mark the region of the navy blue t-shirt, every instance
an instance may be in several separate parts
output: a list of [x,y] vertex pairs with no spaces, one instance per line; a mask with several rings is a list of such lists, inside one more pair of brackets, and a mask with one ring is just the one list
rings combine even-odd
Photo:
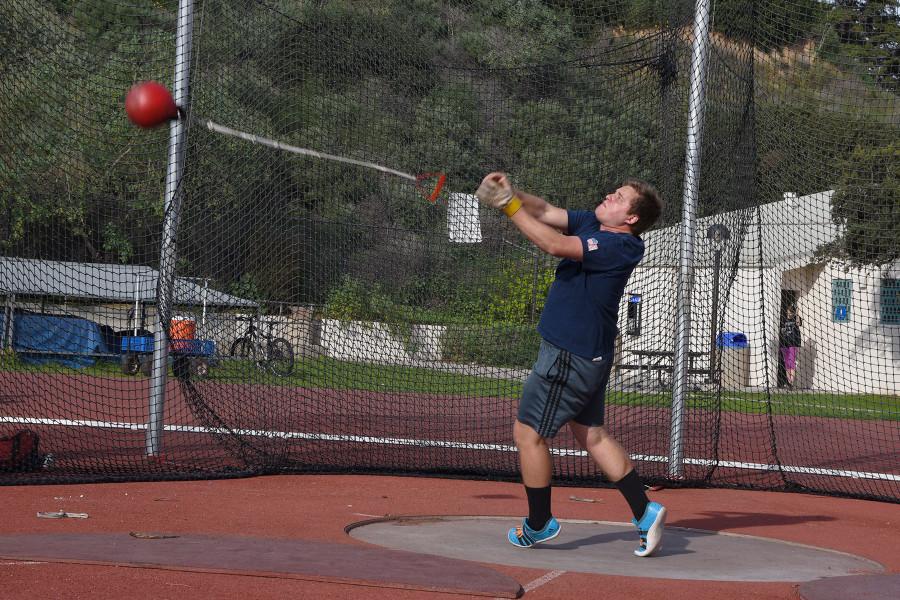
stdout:
[[582,262],[564,258],[557,267],[555,279],[548,294],[537,330],[543,339],[574,354],[591,360],[611,355],[618,332],[617,323],[619,304],[629,277],[644,255],[644,243],[639,237],[629,234],[602,231],[593,212],[568,210],[568,234],[581,238],[583,250]]

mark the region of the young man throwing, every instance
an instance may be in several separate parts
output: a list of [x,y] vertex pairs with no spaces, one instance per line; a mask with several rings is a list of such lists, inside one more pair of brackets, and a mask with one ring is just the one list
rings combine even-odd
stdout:
[[624,449],[604,428],[604,396],[612,365],[619,303],[630,275],[644,255],[644,243],[638,235],[653,226],[663,209],[659,193],[647,183],[631,179],[601,200],[593,211],[570,211],[551,205],[542,198],[514,189],[505,174],[496,172],[486,176],[475,194],[483,204],[502,210],[527,238],[543,251],[561,258],[537,328],[542,340],[537,360],[524,386],[513,435],[519,452],[521,472],[530,512],[520,527],[509,529],[508,542],[524,549],[558,536],[561,527],[550,511],[552,464],[548,441],[567,423],[579,443],[626,498],[641,540],[634,554],[647,557],[659,548],[667,509],[647,498],[643,484]]

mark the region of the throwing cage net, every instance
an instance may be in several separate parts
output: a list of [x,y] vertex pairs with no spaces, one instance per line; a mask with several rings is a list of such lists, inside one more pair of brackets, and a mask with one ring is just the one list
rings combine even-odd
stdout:
[[[660,224],[643,236],[648,248],[621,301],[614,365],[606,398],[606,426],[633,456],[640,475],[656,483],[812,491],[893,501],[900,499],[900,387],[900,140],[898,3],[886,2],[459,0],[144,2],[11,0],[0,5],[0,138],[0,324],[0,484],[230,476],[309,471],[435,474],[515,479],[519,474],[512,429],[523,381],[538,352],[536,325],[557,262],[531,245],[500,212],[479,207],[472,193],[486,172],[505,170],[517,186],[569,209],[588,209],[629,176],[653,182],[667,202]],[[133,83],[153,79],[174,90],[184,115],[166,128],[139,129],[126,120],[123,98]],[[591,486],[604,480],[565,430],[552,441],[556,482]]]

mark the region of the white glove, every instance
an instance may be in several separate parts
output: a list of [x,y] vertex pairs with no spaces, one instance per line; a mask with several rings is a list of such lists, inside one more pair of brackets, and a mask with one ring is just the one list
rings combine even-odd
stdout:
[[482,182],[476,192],[476,195],[481,203],[497,209],[502,209],[507,206],[514,196],[514,191],[507,181],[505,181],[506,185],[489,175]]

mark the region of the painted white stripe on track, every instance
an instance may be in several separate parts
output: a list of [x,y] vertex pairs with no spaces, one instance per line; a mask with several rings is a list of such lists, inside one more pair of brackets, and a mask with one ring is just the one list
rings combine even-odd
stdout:
[[[164,431],[205,434],[223,434],[234,433],[247,436],[318,441],[441,448],[509,452],[514,453],[518,450],[512,445],[461,442],[446,440],[434,440],[334,434],[244,429],[225,429],[183,425],[165,425]],[[770,464],[700,458],[684,458],[684,464],[764,471],[817,475],[900,482],[900,474],[800,466]],[[0,416],[0,423],[76,427],[88,427],[108,429],[122,429],[134,431],[145,431],[148,425],[139,423],[23,417],[12,417]],[[587,452],[577,449],[551,448],[551,453],[558,456],[588,457]],[[653,455],[631,455],[631,460],[668,463],[668,457]]]
[[523,586],[525,593],[530,592],[541,586],[566,573],[566,571],[560,570],[555,570],[547,573],[541,577]]

